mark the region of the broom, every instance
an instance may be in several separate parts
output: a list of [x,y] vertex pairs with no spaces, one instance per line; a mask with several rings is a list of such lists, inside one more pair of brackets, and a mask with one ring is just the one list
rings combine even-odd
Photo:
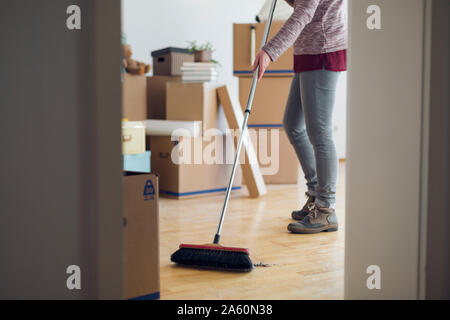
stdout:
[[[253,74],[253,80],[248,100],[243,123],[232,170],[221,213],[219,224],[212,244],[197,245],[193,244],[180,244],[179,249],[171,255],[171,261],[182,266],[242,272],[247,272],[253,270],[253,264],[249,256],[249,250],[245,248],[229,247],[219,245],[220,236],[225,215],[236,170],[239,157],[248,120],[250,114],[255,90],[258,78],[259,64]],[[261,47],[266,44],[276,3],[276,0],[272,0],[268,19],[265,28]]]

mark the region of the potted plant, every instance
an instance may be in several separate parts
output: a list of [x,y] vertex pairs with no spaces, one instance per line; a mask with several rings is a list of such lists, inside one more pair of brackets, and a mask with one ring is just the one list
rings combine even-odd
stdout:
[[216,62],[212,60],[212,53],[214,50],[210,42],[200,45],[198,45],[196,41],[190,41],[189,44],[188,50],[194,54],[194,61],[197,62]]

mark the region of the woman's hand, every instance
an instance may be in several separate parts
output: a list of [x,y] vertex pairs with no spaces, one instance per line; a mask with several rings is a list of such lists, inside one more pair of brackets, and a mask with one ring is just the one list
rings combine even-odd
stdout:
[[253,72],[255,71],[258,65],[259,65],[258,79],[258,82],[262,77],[271,60],[269,56],[264,50],[260,50],[257,55],[254,62],[253,67]]

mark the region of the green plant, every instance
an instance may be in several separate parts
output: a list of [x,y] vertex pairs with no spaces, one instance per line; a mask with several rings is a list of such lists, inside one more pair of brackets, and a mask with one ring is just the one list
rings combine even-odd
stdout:
[[[197,41],[193,40],[195,41],[188,41],[188,48],[189,52],[193,53],[201,51],[205,51],[214,52],[215,50],[211,43],[209,42],[207,42],[203,44],[198,44]],[[219,61],[212,59],[209,61],[221,67],[221,65]]]
[[216,59],[211,59],[211,62],[215,64],[220,67],[222,66],[219,61],[215,60]]
[[215,50],[210,42],[207,42],[203,44],[197,44],[197,41],[188,41],[188,50],[193,53],[193,52],[198,51],[209,51],[214,52]]

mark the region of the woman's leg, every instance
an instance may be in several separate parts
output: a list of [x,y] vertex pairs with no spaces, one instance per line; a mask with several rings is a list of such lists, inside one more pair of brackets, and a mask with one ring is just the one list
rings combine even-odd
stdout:
[[300,73],[300,92],[305,118],[306,130],[313,147],[316,161],[317,179],[318,184],[316,189],[317,195],[315,202],[320,207],[334,208],[335,202],[336,185],[338,172],[338,163],[337,154],[333,138],[333,110],[335,102],[335,93],[339,72],[334,72],[323,69]]
[[316,168],[316,162],[313,148],[310,142],[306,131],[305,120],[301,98],[300,91],[300,76],[296,72],[291,83],[290,91],[287,102],[284,115],[283,124],[286,133],[295,150],[303,170],[307,182],[308,194],[310,196],[316,196],[317,181]]

